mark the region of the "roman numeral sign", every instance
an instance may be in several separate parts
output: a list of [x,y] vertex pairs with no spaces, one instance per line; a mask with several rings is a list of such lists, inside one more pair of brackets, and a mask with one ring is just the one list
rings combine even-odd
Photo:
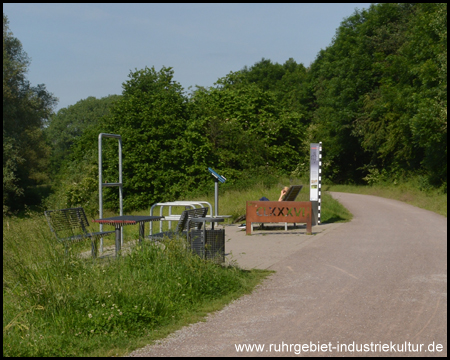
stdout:
[[250,235],[251,233],[251,223],[306,223],[306,229],[308,234],[312,234],[312,209],[311,202],[304,202],[288,201],[284,202],[272,201],[247,201],[246,206],[246,233]]

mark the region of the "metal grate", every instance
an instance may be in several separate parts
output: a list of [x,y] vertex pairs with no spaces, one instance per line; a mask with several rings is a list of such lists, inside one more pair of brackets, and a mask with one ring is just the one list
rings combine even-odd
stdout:
[[191,248],[193,252],[202,257],[220,264],[225,261],[225,229],[218,229],[216,230],[206,230],[206,237],[204,247],[202,239],[204,235],[204,230],[191,230]]

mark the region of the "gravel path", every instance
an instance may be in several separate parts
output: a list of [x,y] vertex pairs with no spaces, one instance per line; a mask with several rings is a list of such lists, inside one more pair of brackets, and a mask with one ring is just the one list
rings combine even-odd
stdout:
[[[244,242],[250,243],[253,251],[264,258],[260,264],[277,271],[252,293],[237,300],[219,311],[209,315],[206,320],[183,328],[157,343],[132,352],[129,356],[297,356],[300,351],[302,356],[447,356],[447,218],[397,201],[366,195],[331,193],[355,215],[351,222],[328,227],[326,231],[316,231],[324,225],[313,227],[314,236],[269,232],[246,237],[236,231],[226,230],[232,238],[227,244],[227,250],[237,245],[236,260],[246,262],[257,261],[240,248],[245,248]],[[237,351],[235,346],[244,344],[265,345],[260,351]],[[285,252],[279,249],[276,255],[270,254],[274,242],[283,248],[283,239],[287,239]]]

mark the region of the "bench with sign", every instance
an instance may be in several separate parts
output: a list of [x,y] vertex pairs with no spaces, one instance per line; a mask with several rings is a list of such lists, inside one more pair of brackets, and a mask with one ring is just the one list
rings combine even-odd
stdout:
[[89,223],[83,208],[80,207],[76,208],[72,208],[56,210],[49,210],[44,212],[51,231],[54,233],[57,240],[64,243],[67,251],[67,246],[70,241],[81,241],[87,239],[91,239],[92,256],[95,258],[97,255],[97,240],[101,237],[114,233],[114,231],[90,232],[88,231]]
[[306,223],[306,231],[308,235],[312,233],[313,212],[311,202],[281,201],[283,202],[273,201],[247,201],[246,206],[246,232],[249,236],[253,230],[253,223],[278,223],[282,222],[289,223]]

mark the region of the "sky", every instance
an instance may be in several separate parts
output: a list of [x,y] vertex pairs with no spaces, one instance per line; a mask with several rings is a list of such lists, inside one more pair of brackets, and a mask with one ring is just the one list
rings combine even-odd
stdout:
[[250,67],[263,58],[282,64],[290,58],[307,67],[314,61],[320,50],[328,47],[342,21],[357,10],[368,9],[371,3],[336,3],[243,4],[237,3],[217,4],[175,4],[171,3],[155,4],[80,4],[41,4],[3,3],[3,12],[8,18],[10,31],[21,41],[23,48],[31,60],[27,75],[31,85],[45,84],[48,91],[59,99],[55,112],[90,96],[101,98],[109,95],[122,93],[122,85],[128,78],[129,72],[153,66],[158,72],[163,66],[174,68],[174,79],[188,92],[197,85],[208,87],[232,71],[239,71],[245,66]]

